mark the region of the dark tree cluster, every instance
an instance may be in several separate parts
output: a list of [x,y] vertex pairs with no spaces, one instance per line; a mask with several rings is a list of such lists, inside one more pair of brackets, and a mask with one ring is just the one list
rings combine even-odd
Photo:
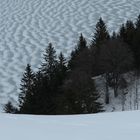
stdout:
[[70,59],[68,61],[61,52],[58,57],[54,48],[51,43],[47,47],[44,54],[44,58],[38,72],[33,72],[31,66],[28,64],[26,68],[21,81],[21,85],[19,97],[19,109],[13,108],[11,103],[8,103],[5,107],[5,111],[11,113],[38,114],[56,115],[57,114],[76,114],[95,113],[104,111],[103,105],[100,101],[101,96],[96,87],[94,77],[100,75],[104,76],[105,82],[105,103],[109,105],[110,97],[109,88],[112,88],[114,92],[114,97],[117,97],[120,93],[122,96],[122,103],[124,108],[125,90],[127,87],[127,78],[126,80],[123,74],[133,70],[136,71],[136,75],[139,76],[140,64],[140,15],[136,22],[128,21],[120,27],[120,29],[118,33],[109,34],[107,27],[105,23],[101,17],[96,25],[95,32],[91,41],[88,45],[86,40],[81,33],[75,49],[71,53]]

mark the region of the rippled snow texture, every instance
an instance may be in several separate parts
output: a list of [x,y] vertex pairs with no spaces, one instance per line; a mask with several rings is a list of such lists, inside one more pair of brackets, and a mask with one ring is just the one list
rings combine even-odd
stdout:
[[140,9],[140,0],[0,0],[0,103],[5,103],[8,99],[12,100],[17,99],[18,90],[21,76],[27,63],[31,63],[35,69],[39,66],[42,52],[49,42],[52,42],[55,46],[58,52],[62,51],[66,54],[69,54],[72,48],[74,47],[78,37],[81,32],[88,38],[91,38],[91,34],[94,30],[97,20],[102,16],[105,21],[106,21],[110,31],[115,30],[127,19],[135,19],[139,13]]

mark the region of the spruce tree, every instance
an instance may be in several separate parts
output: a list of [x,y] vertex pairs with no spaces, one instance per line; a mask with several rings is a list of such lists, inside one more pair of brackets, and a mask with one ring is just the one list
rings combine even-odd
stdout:
[[32,91],[34,84],[34,79],[35,77],[30,65],[28,63],[27,66],[23,75],[23,77],[21,81],[21,87],[20,89],[21,91],[19,95],[19,101],[20,113],[28,113],[26,112],[30,113],[29,108],[31,107],[30,105],[31,101],[30,100],[33,95],[33,89]]
[[115,31],[112,33],[111,39],[117,39],[118,37]]
[[85,38],[84,38],[82,34],[81,34],[79,38],[79,40],[77,46],[77,50],[81,52],[82,51],[87,48],[87,42]]
[[62,104],[64,103],[62,103],[64,100],[64,92],[62,88],[63,85],[66,78],[68,74],[67,73],[67,68],[66,63],[67,63],[65,58],[63,54],[61,53],[63,52],[61,52],[58,57],[58,61],[55,77],[55,81],[54,79],[55,84],[55,88],[54,93],[55,91],[55,98],[54,96],[56,109],[55,112],[56,110],[56,114],[64,114],[64,110],[61,108],[63,108]]
[[75,66],[76,68],[77,63],[80,63],[76,60],[80,58],[77,58],[81,56],[80,55],[84,52],[86,52],[88,48],[86,39],[84,38],[82,34],[81,34],[78,41],[77,46],[76,44],[75,50],[72,51],[70,61],[69,59],[68,66],[69,70],[72,70]]
[[140,41],[140,15],[139,15],[135,24],[136,27],[133,41],[133,45],[132,50],[134,55],[135,61],[135,67],[139,72],[140,68],[140,45],[139,47]]
[[119,31],[119,38],[123,40],[123,41],[126,40],[126,28],[124,24],[122,24]]
[[54,95],[51,95],[49,80],[46,76],[45,78],[44,75],[40,72],[42,71],[38,71],[35,76],[35,83],[33,88],[34,94],[34,104],[36,105],[34,109],[34,114],[45,114],[50,115],[48,114],[53,114],[54,110],[54,104],[52,100],[52,96]]
[[55,69],[57,63],[56,56],[56,52],[51,43],[49,43],[49,44],[45,51],[44,56],[44,60],[42,64],[41,71],[44,75],[44,76],[48,76],[46,77],[51,78],[51,76],[53,73]]
[[63,88],[64,90],[65,95],[64,98],[64,104],[63,106],[65,114],[80,114],[91,113],[95,113],[103,111],[103,107],[101,103],[98,101],[100,97],[99,93],[97,91],[95,86],[94,81],[95,80],[91,79],[90,75],[89,75],[83,71],[80,71],[78,68],[74,70],[73,71],[69,77],[70,78],[66,80]]
[[67,70],[66,63],[67,63],[65,58],[62,52],[61,52],[59,56],[58,57],[58,65],[57,66],[58,70],[57,75],[58,73],[58,79],[60,83],[58,84],[62,84],[62,83],[66,76]]
[[102,71],[100,71],[99,61],[99,57],[101,48],[101,46],[105,41],[109,40],[110,36],[107,30],[107,27],[105,23],[102,18],[100,18],[96,25],[96,27],[94,35],[92,41],[91,39],[90,51],[91,49],[91,53],[92,59],[91,57],[92,63],[91,61],[92,65],[92,75],[95,76],[102,74]]
[[137,18],[136,23],[135,22],[136,29],[140,28],[140,14]]
[[133,22],[129,20],[129,21],[126,22],[126,40],[123,41],[127,43],[128,43],[128,45],[132,47],[135,33],[135,26]]
[[133,41],[135,33],[135,27],[133,22],[129,20],[125,23],[127,24],[122,24],[122,25],[119,32],[119,38],[121,39],[130,46],[130,49],[132,47],[133,43]]
[[58,62],[57,61],[56,52],[51,43],[49,43],[48,47],[47,47],[45,52],[44,55],[44,60],[41,67],[41,72],[43,76],[43,93],[42,93],[44,97],[44,102],[45,112],[43,113],[48,114],[55,114],[56,106],[55,102],[55,98],[57,95],[57,85],[58,83],[56,75]]
[[4,111],[7,113],[13,113],[11,114],[18,113],[18,109],[12,105],[13,104],[9,101],[4,107]]
[[109,34],[107,30],[107,27],[105,23],[102,18],[100,18],[96,25],[95,33],[94,34],[93,38],[91,42],[91,47],[99,47],[102,43],[110,38]]

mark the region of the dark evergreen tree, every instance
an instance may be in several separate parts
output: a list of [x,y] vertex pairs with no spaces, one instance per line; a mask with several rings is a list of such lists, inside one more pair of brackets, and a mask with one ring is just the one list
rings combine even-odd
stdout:
[[119,31],[119,36],[118,34],[119,38],[121,38],[124,42],[126,39],[126,29],[125,24],[122,24]]
[[91,48],[92,63],[91,61],[92,65],[92,75],[94,76],[102,74],[102,73],[99,68],[99,61],[100,49],[102,48],[100,48],[103,43],[107,40],[109,40],[110,36],[107,30],[107,28],[105,22],[101,19],[103,18],[100,18],[96,25],[96,27],[94,35],[92,40],[91,41],[90,50]]
[[97,101],[99,97],[99,95],[95,88],[93,80],[91,78],[91,57],[90,52],[85,39],[81,33],[81,35],[77,44],[77,46],[73,54],[75,54],[71,58],[69,62],[70,70],[63,86],[64,96],[62,101],[63,101],[62,107],[64,112],[64,114],[74,114],[91,113],[100,112],[102,109],[102,105]]
[[123,40],[123,41],[129,45],[129,47],[131,50],[133,54],[134,58],[134,65],[136,69],[139,69],[139,64],[140,66],[139,62],[140,58],[139,56],[140,52],[139,45],[140,41],[139,37],[140,33],[140,16],[139,16],[135,24],[130,20],[125,23],[127,24],[123,24],[120,29],[119,34],[119,38]]
[[124,39],[124,42],[128,43],[129,46],[132,46],[133,44],[134,37],[135,33],[135,27],[134,23],[130,20],[126,22],[126,39]]
[[42,64],[41,71],[42,72],[44,76],[46,76],[50,79],[55,70],[56,65],[57,63],[56,56],[56,52],[51,43],[49,43],[49,44],[45,51],[44,56],[44,60]]
[[55,98],[56,114],[65,114],[63,108],[63,103],[62,103],[64,100],[64,92],[62,88],[62,87],[67,76],[67,68],[66,64],[67,64],[66,60],[63,54],[61,53],[63,52],[61,52],[58,57],[58,61],[55,77],[55,84],[56,82],[55,87],[55,91],[56,95]]
[[82,50],[83,52],[85,48],[86,50],[87,46],[87,42],[85,38],[84,38],[82,34],[81,34],[79,38],[79,40],[77,46],[77,50],[81,52]]
[[95,113],[103,111],[102,104],[97,100],[100,98],[99,94],[96,89],[94,82],[94,81],[88,74],[84,72],[79,70],[80,69],[75,69],[71,74],[69,78],[69,79],[66,80],[63,88],[65,93],[64,103],[63,106],[65,114],[80,114],[91,113]]
[[114,31],[111,37],[111,39],[117,39],[118,37],[115,31]]
[[58,61],[57,70],[58,70],[56,74],[57,74],[59,83],[58,85],[61,85],[62,84],[64,79],[65,79],[67,73],[67,69],[66,64],[67,63],[65,58],[62,52],[61,52],[59,56],[58,57]]
[[80,36],[76,47],[75,50],[72,51],[70,61],[69,59],[68,66],[69,70],[72,70],[75,66],[76,68],[77,63],[77,59],[79,56],[80,54],[81,56],[81,53],[85,52],[88,48],[86,39],[84,38],[82,34]]
[[19,103],[20,111],[18,112],[22,113],[26,113],[30,111],[27,110],[30,109],[27,107],[30,107],[30,103],[29,99],[30,99],[32,95],[33,97],[33,91],[32,89],[34,85],[34,79],[35,77],[30,65],[28,63],[27,66],[23,75],[23,77],[21,81],[21,87],[20,89],[21,91],[19,95]]
[[97,47],[98,48],[102,43],[110,38],[110,36],[107,30],[107,27],[105,23],[102,18],[100,18],[96,25],[95,33],[94,34],[93,38],[91,42],[91,47]]
[[51,80],[46,77],[46,76],[44,77],[42,73],[39,70],[36,74],[35,82],[35,86],[33,87],[34,93],[34,104],[36,105],[34,110],[35,112],[35,114],[48,114],[46,115],[54,114],[55,107],[53,99],[54,95],[52,93],[52,87],[50,87],[51,85],[49,80]]
[[131,50],[132,50],[134,55],[135,61],[135,67],[139,72],[140,68],[140,45],[139,47],[140,41],[140,15],[139,15],[135,24],[136,26],[135,33],[134,34],[133,45]]
[[42,93],[44,98],[44,102],[45,114],[55,114],[56,110],[56,106],[55,101],[57,94],[57,86],[58,82],[56,76],[57,69],[58,63],[55,49],[54,48],[50,42],[44,54],[44,60],[42,64],[41,71],[41,72],[43,75],[43,93]]
[[138,15],[135,25],[137,30],[139,27],[140,29],[140,15]]
[[4,107],[4,111],[7,113],[13,113],[11,114],[18,113],[18,109],[12,105],[13,104],[9,101]]
[[125,23],[127,24],[122,24],[122,25],[119,32],[119,38],[121,39],[130,46],[130,49],[132,47],[133,43],[133,41],[135,33],[135,28],[134,23],[130,20]]

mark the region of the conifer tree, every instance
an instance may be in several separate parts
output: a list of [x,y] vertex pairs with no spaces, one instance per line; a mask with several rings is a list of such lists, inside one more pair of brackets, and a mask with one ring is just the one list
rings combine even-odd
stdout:
[[44,56],[44,62],[42,63],[41,72],[45,75],[43,76],[48,76],[46,77],[51,78],[51,76],[53,73],[55,69],[57,63],[56,56],[56,52],[51,43],[49,43],[49,44],[45,51]]
[[72,51],[70,61],[69,59],[68,65],[68,67],[71,71],[77,64],[78,63],[79,63],[77,59],[80,59],[78,58],[83,52],[87,51],[88,48],[86,39],[84,38],[82,34],[81,34],[79,38],[78,42],[75,48],[76,49]]
[[123,40],[123,41],[126,40],[126,28],[124,24],[122,24],[119,31],[119,38]]
[[77,49],[78,51],[82,51],[87,48],[87,42],[85,38],[84,38],[82,34],[81,34],[79,38],[78,44],[77,45]]
[[130,46],[130,49],[132,47],[133,43],[134,36],[135,32],[135,28],[134,23],[130,20],[129,20],[125,23],[127,24],[122,24],[122,25],[119,32],[119,38],[121,39]]
[[102,18],[100,18],[96,25],[96,27],[94,35],[92,41],[91,39],[90,51],[91,49],[91,53],[92,59],[91,57],[92,63],[91,61],[92,65],[92,75],[95,76],[102,74],[102,71],[100,71],[99,64],[99,58],[101,47],[101,46],[105,41],[109,40],[110,36],[107,30],[107,27],[105,23]]
[[54,96],[55,103],[54,101],[55,105],[55,108],[56,106],[55,110],[56,112],[54,113],[59,114],[64,114],[64,110],[62,109],[63,107],[62,103],[64,100],[64,92],[62,88],[63,85],[67,75],[67,68],[66,63],[67,63],[65,58],[62,52],[61,52],[58,57],[58,61],[55,75],[55,81],[54,79],[55,84],[55,88],[54,93],[55,91],[55,98]]
[[135,27],[134,23],[130,20],[129,19],[126,23],[126,40],[123,41],[127,43],[129,43],[127,44],[131,47],[133,44],[134,37],[135,33]]
[[117,39],[118,37],[115,31],[112,33],[111,39]]
[[58,79],[60,83],[58,84],[62,84],[62,81],[65,79],[67,71],[66,62],[66,60],[62,52],[61,52],[59,56],[58,57],[58,67],[57,65],[58,69],[58,74],[57,72],[58,76]]
[[38,71],[36,74],[35,79],[35,83],[33,88],[34,94],[34,104],[36,105],[34,111],[35,114],[48,114],[46,115],[53,114],[54,112],[54,107],[55,109],[54,102],[52,100],[53,97],[52,92],[50,89],[51,88],[50,86],[50,82],[48,78],[46,76],[45,78],[41,71]]
[[4,111],[7,113],[14,113],[12,114],[17,113],[18,113],[18,109],[12,105],[13,104],[9,101],[4,107]]
[[91,47],[99,47],[102,43],[110,38],[109,34],[107,30],[107,27],[105,23],[102,18],[100,18],[96,25],[95,33],[94,34],[93,38],[91,42]]
[[32,70],[30,65],[28,63],[27,66],[23,75],[23,77],[21,81],[21,87],[20,89],[21,91],[19,95],[19,101],[20,113],[27,113],[28,111],[28,107],[30,107],[30,100],[33,95],[33,91],[32,89],[34,85],[34,74]]
[[83,71],[78,70],[80,69],[75,69],[71,74],[68,80],[66,80],[64,86],[64,90],[65,94],[64,103],[63,107],[64,107],[65,114],[80,114],[91,113],[95,113],[103,111],[103,107],[101,103],[98,100],[100,97],[99,93],[97,91],[95,86],[94,81],[88,74]]
[[132,50],[134,55],[135,61],[135,67],[139,72],[140,68],[140,45],[139,47],[140,41],[140,15],[139,15],[135,24],[136,27],[133,41],[133,45]]
[[43,76],[43,93],[42,93],[44,97],[44,104],[45,110],[45,114],[55,114],[55,112],[56,106],[55,101],[57,94],[57,87],[58,83],[57,76],[56,77],[58,63],[56,55],[56,52],[51,43],[49,43],[48,47],[47,47],[45,52],[44,55],[44,60],[42,64],[41,71],[41,72]]
[[140,14],[137,18],[136,23],[135,22],[136,29],[140,28]]

